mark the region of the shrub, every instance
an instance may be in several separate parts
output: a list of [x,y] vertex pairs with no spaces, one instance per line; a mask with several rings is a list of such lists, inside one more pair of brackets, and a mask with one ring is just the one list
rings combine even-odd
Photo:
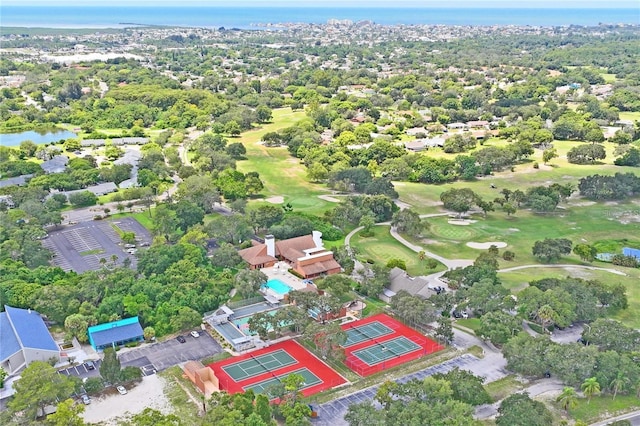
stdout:
[[510,261],[514,260],[515,257],[515,253],[511,251],[508,250],[504,252],[502,256],[505,261]]
[[85,389],[87,393],[96,393],[100,391],[104,388],[104,384],[101,377],[92,377],[87,379],[83,386],[84,386]]
[[635,257],[631,256],[628,256],[620,254],[617,254],[612,257],[612,263],[615,265],[626,267],[636,268],[640,266],[638,261]]

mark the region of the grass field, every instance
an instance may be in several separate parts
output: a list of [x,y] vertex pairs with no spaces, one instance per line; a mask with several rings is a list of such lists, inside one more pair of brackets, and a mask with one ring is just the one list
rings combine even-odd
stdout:
[[[466,226],[448,224],[449,217],[435,217],[426,219],[431,228],[423,240],[414,242],[433,252],[449,258],[461,258],[474,259],[482,250],[468,248],[465,243],[470,241],[481,242],[504,242],[508,244],[507,248],[500,250],[512,250],[517,256],[512,262],[500,261],[501,268],[526,264],[538,263],[531,253],[531,249],[535,241],[547,238],[568,238],[576,244],[581,242],[592,244],[602,240],[620,240],[640,234],[640,224],[634,221],[637,213],[640,209],[636,203],[598,203],[567,203],[566,208],[558,210],[555,214],[541,215],[522,210],[510,217],[501,212],[490,212],[485,219],[482,214],[472,215],[476,222]],[[582,263],[576,255],[571,254],[561,259],[560,263]],[[640,242],[640,238],[631,240],[629,245],[633,246]]]
[[418,257],[418,254],[409,249],[394,239],[390,234],[388,226],[379,226],[374,229],[375,234],[370,237],[363,237],[358,233],[352,237],[350,244],[355,249],[358,254],[358,258],[362,261],[369,259],[373,260],[378,264],[384,265],[391,259],[400,259],[405,260],[408,274],[414,276],[421,275],[425,275],[444,270],[444,265],[439,264],[437,268],[433,270],[427,270],[425,266]]
[[306,169],[298,159],[292,157],[286,148],[272,148],[266,147],[259,143],[264,134],[294,125],[299,120],[305,117],[304,111],[292,112],[289,108],[273,110],[273,122],[264,125],[260,128],[243,133],[239,139],[245,146],[247,151],[247,160],[238,162],[238,170],[244,173],[252,171],[258,172],[265,186],[262,192],[265,198],[280,196],[284,197],[284,203],[291,203],[295,210],[316,214],[320,214],[335,204],[318,198],[318,195],[330,192],[321,185],[309,183],[306,177]]
[[594,396],[589,403],[586,398],[579,398],[577,407],[570,410],[571,417],[577,420],[581,420],[588,423],[594,422],[601,419],[606,415],[606,419],[640,408],[640,400],[634,395],[617,395],[614,401],[611,395]]
[[619,113],[620,119],[625,120],[634,120],[632,121],[640,120],[640,112],[630,112],[626,111],[628,112],[621,112]]

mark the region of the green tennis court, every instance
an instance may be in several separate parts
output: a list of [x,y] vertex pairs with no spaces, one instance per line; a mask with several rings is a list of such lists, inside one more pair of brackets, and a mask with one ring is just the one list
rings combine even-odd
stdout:
[[265,389],[269,388],[271,386],[276,385],[279,383],[291,374],[297,374],[301,375],[304,379],[302,389],[322,383],[322,380],[316,376],[316,375],[306,368],[301,368],[303,369],[296,370],[253,384],[243,387],[244,391],[252,390],[256,393],[264,393]]
[[352,355],[354,355],[370,366],[378,364],[392,358],[398,357],[417,350],[422,350],[422,347],[416,343],[403,336],[402,336],[383,342],[377,342],[374,345],[352,352]]
[[385,335],[393,333],[392,329],[377,321],[358,326],[351,327],[346,329],[347,336],[347,340],[343,346],[345,348],[368,340],[372,340]]
[[227,374],[235,381],[237,382],[256,375],[275,370],[290,365],[297,363],[297,360],[295,359],[285,351],[281,349],[280,350],[248,359],[243,361],[222,367]]

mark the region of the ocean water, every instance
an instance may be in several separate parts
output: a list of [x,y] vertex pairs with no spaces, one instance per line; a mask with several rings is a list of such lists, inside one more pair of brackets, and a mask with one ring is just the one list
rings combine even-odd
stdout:
[[617,23],[640,24],[640,8],[630,9],[521,9],[411,8],[351,7],[338,8],[320,7],[225,7],[205,6],[178,7],[160,6],[152,7],[56,6],[0,6],[0,27],[91,28],[116,28],[134,24],[202,27],[255,28],[257,24],[302,22],[307,23],[325,23],[330,19],[369,20],[383,25],[405,24],[482,25],[521,25],[544,26],[613,24]]

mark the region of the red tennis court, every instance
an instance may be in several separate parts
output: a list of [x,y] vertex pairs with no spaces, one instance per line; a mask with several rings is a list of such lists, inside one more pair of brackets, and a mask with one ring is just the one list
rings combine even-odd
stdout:
[[343,324],[342,328],[347,334],[348,338],[344,345],[346,358],[345,365],[361,376],[367,376],[417,359],[443,349],[444,347],[413,329],[384,314],[379,314],[359,321]]
[[253,352],[214,363],[209,365],[218,380],[219,388],[230,393],[239,393],[250,389],[259,394],[271,385],[276,384],[288,375],[293,373],[300,374],[304,379],[304,384],[301,391],[304,396],[309,396],[345,383],[345,379],[323,362],[295,341],[289,340]]

